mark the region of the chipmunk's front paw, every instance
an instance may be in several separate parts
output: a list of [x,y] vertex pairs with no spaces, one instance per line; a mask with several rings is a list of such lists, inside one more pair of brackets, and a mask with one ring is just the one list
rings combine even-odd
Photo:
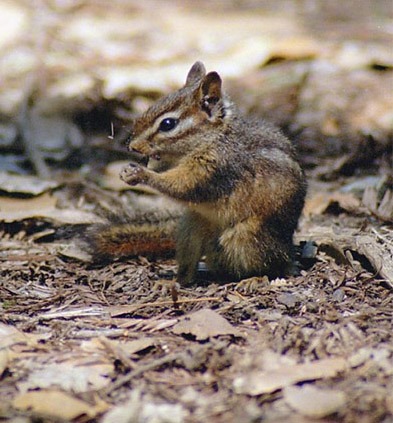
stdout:
[[125,182],[130,185],[135,185],[139,183],[143,183],[145,181],[146,177],[146,170],[138,164],[130,163],[128,165],[124,167],[120,173],[120,178]]

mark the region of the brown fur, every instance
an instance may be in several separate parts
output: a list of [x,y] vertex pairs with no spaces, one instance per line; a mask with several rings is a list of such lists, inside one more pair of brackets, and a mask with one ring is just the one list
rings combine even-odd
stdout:
[[174,253],[175,247],[174,232],[172,222],[166,222],[162,225],[146,223],[133,223],[112,224],[108,224],[93,226],[90,231],[84,234],[84,239],[90,247],[91,254],[97,259],[103,260],[129,256],[137,256],[139,255],[151,257],[164,256],[169,256]]
[[[134,136],[129,147],[149,157],[150,161],[147,168],[132,163],[122,171],[121,178],[129,184],[144,183],[185,205],[186,211],[179,225],[177,240],[178,280],[184,284],[191,284],[195,277],[198,262],[204,255],[210,269],[233,278],[241,278],[266,274],[272,276],[284,275],[290,270],[292,259],[292,238],[303,206],[306,188],[304,176],[295,156],[294,148],[287,138],[276,128],[266,123],[243,117],[228,98],[221,92],[221,79],[216,72],[206,73],[203,64],[198,62],[191,68],[184,87],[160,100],[135,121]],[[160,122],[167,118],[176,119],[177,124],[174,129],[167,131],[160,129]]]

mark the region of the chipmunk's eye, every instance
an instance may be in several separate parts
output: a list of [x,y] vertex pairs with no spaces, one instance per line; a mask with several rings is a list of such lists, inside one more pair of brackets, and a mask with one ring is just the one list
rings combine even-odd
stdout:
[[178,123],[178,119],[172,118],[164,118],[160,123],[159,127],[159,131],[163,132],[167,132],[170,131],[176,127]]

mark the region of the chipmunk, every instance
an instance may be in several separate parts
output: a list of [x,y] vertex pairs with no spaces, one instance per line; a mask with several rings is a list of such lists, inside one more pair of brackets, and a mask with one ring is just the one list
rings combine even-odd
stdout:
[[178,282],[183,286],[192,284],[196,278],[198,264],[203,256],[209,270],[218,275],[237,280],[257,275],[282,276],[291,271],[293,256],[293,234],[303,207],[306,190],[305,177],[296,158],[294,148],[288,139],[275,127],[270,124],[243,116],[222,89],[222,80],[217,72],[206,73],[204,65],[197,61],[190,69],[184,86],[179,90],[160,99],[133,122],[133,133],[128,149],[140,153],[148,158],[147,167],[132,162],[121,171],[120,178],[130,185],[145,184],[183,205],[186,210],[178,223],[176,243],[176,256],[178,264]]

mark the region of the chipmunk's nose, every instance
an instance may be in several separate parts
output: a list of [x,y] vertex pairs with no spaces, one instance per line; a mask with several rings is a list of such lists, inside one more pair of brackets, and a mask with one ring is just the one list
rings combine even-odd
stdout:
[[149,142],[146,138],[140,138],[138,137],[131,141],[128,147],[131,152],[136,153],[143,154],[141,155],[147,156],[151,153],[152,147]]
[[138,140],[131,140],[128,146],[129,151],[136,153],[143,153],[143,142],[141,142]]

